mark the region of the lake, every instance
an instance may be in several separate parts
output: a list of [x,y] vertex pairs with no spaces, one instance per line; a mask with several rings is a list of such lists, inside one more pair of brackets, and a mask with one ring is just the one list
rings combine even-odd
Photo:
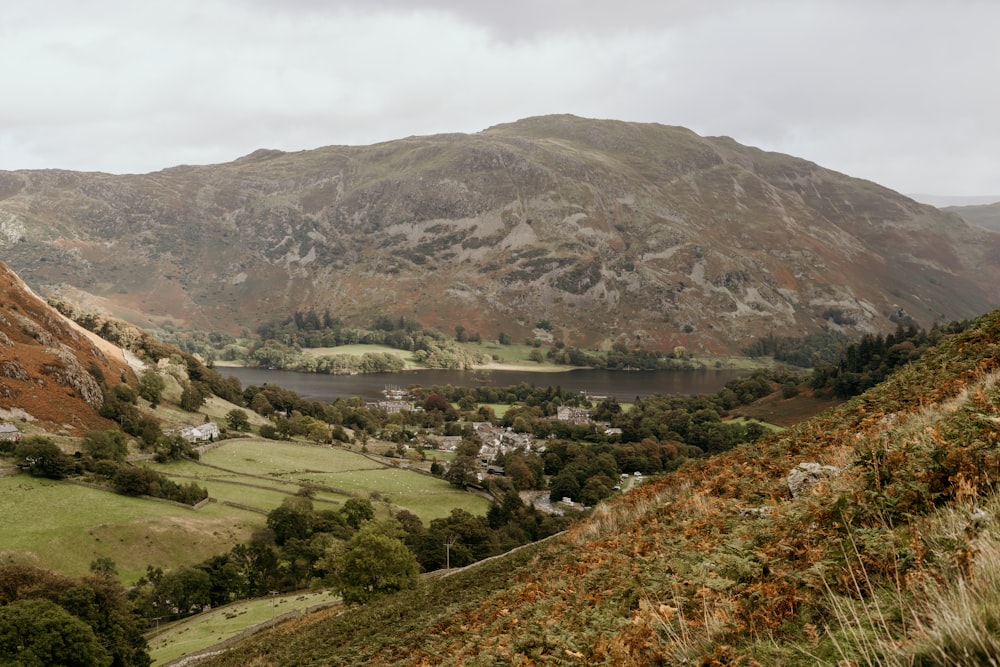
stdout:
[[731,380],[747,375],[748,371],[703,369],[695,370],[618,371],[591,369],[577,369],[564,372],[546,373],[525,371],[491,370],[456,371],[450,370],[417,370],[392,373],[346,375],[325,375],[240,367],[218,367],[218,371],[224,376],[236,376],[243,386],[273,384],[292,390],[309,400],[333,401],[337,398],[359,397],[370,400],[382,398],[382,391],[388,386],[404,388],[414,385],[429,386],[508,386],[523,383],[540,387],[557,386],[569,391],[616,397],[620,402],[632,402],[635,398],[658,394],[680,394],[691,395],[715,393]]

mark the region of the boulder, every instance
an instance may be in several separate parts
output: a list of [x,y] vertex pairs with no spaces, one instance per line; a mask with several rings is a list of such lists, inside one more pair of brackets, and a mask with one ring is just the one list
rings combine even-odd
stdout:
[[802,462],[790,471],[787,477],[787,485],[793,498],[809,492],[822,481],[839,475],[840,471],[836,466],[822,465],[815,462]]

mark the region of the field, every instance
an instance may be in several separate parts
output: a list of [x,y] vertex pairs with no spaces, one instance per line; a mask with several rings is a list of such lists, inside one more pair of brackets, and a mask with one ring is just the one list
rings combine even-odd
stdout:
[[195,476],[198,484],[206,486],[213,497],[246,504],[266,510],[279,505],[283,496],[296,493],[303,483],[320,486],[316,496],[317,507],[322,508],[324,502],[339,503],[352,496],[375,497],[394,507],[405,508],[416,514],[426,523],[435,518],[447,516],[453,508],[459,507],[480,515],[488,509],[487,501],[459,490],[442,480],[414,471],[383,464],[359,454],[339,449],[272,441],[247,439],[230,441],[206,454],[201,463],[181,462],[155,466],[167,475]]
[[263,524],[263,516],[214,503],[195,511],[164,503],[129,497],[67,483],[41,479],[21,474],[0,478],[0,504],[4,509],[4,529],[0,533],[0,555],[3,559],[50,569],[72,576],[87,574],[91,561],[107,556],[116,562],[122,581],[131,583],[144,573],[148,564],[170,567],[196,563],[249,538],[253,530]]
[[563,372],[571,370],[571,366],[553,364],[548,361],[540,363],[531,360],[530,355],[533,350],[539,349],[544,353],[546,348],[537,348],[531,345],[514,343],[509,345],[501,345],[495,342],[484,342],[477,343],[462,343],[462,347],[471,352],[483,353],[494,358],[494,363],[489,366],[512,370],[528,370],[542,372]]
[[152,466],[183,484],[193,480],[208,489],[212,497],[256,508],[257,512],[211,501],[197,511],[165,503],[129,497],[64,482],[49,481],[20,474],[0,478],[0,504],[4,509],[4,529],[0,533],[0,558],[47,568],[72,576],[84,575],[95,558],[106,557],[114,560],[126,585],[144,574],[147,564],[167,569],[194,564],[249,539],[253,531],[264,526],[264,513],[280,505],[283,499],[297,492],[304,481],[338,489],[343,493],[322,490],[317,493],[316,509],[334,508],[351,496],[375,497],[376,510],[386,514],[390,507],[409,509],[425,522],[448,515],[455,506],[480,515],[488,508],[487,500],[458,490],[442,480],[427,475],[382,464],[355,453],[307,445],[246,439],[229,441],[205,455],[203,462],[230,472],[189,461]]
[[337,600],[333,594],[327,591],[314,592],[299,592],[288,595],[242,601],[222,607],[182,620],[151,634],[149,638],[149,652],[155,666],[208,647],[235,636],[253,626],[268,622],[284,614]]

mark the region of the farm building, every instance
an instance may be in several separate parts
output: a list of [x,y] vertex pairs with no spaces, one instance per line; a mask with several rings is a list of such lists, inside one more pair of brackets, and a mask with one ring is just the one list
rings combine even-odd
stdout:
[[22,437],[22,433],[14,424],[8,423],[2,423],[0,426],[0,440],[6,440],[15,442],[20,441]]

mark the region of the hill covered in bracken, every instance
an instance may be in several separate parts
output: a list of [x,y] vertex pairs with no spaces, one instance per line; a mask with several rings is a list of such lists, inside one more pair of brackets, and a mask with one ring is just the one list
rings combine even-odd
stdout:
[[377,317],[413,319],[428,328],[451,333],[458,326],[491,340],[503,333],[523,341],[543,319],[556,339],[574,346],[610,347],[614,343],[668,351],[680,345],[694,352],[734,351],[769,332],[795,336],[830,328],[851,334],[887,332],[911,318],[922,326],[972,317],[995,307],[1000,235],[866,181],[833,172],[805,160],[750,148],[725,137],[702,137],[680,127],[586,119],[566,115],[531,118],[470,134],[411,137],[370,146],[334,146],[295,153],[261,150],[227,164],[177,167],[139,176],[49,170],[0,172],[0,253],[29,284],[46,295],[56,291],[89,310],[104,311],[147,328],[167,324],[204,330],[234,331],[310,309],[329,312],[352,326],[367,326]]
[[47,431],[79,435],[89,429],[110,428],[111,422],[97,414],[104,401],[104,389],[117,384],[131,374],[120,349],[75,325],[43,301],[8,267],[0,261],[0,412],[3,421],[35,423]]
[[595,509],[590,519],[552,540],[338,615],[315,615],[268,630],[203,664],[215,666],[338,664],[363,665],[809,665],[826,664],[971,665],[994,664],[1000,651],[998,596],[1000,590],[1000,500],[996,493],[1000,453],[1000,317],[998,310],[943,342],[875,388],[841,406],[764,441],[692,463]]

